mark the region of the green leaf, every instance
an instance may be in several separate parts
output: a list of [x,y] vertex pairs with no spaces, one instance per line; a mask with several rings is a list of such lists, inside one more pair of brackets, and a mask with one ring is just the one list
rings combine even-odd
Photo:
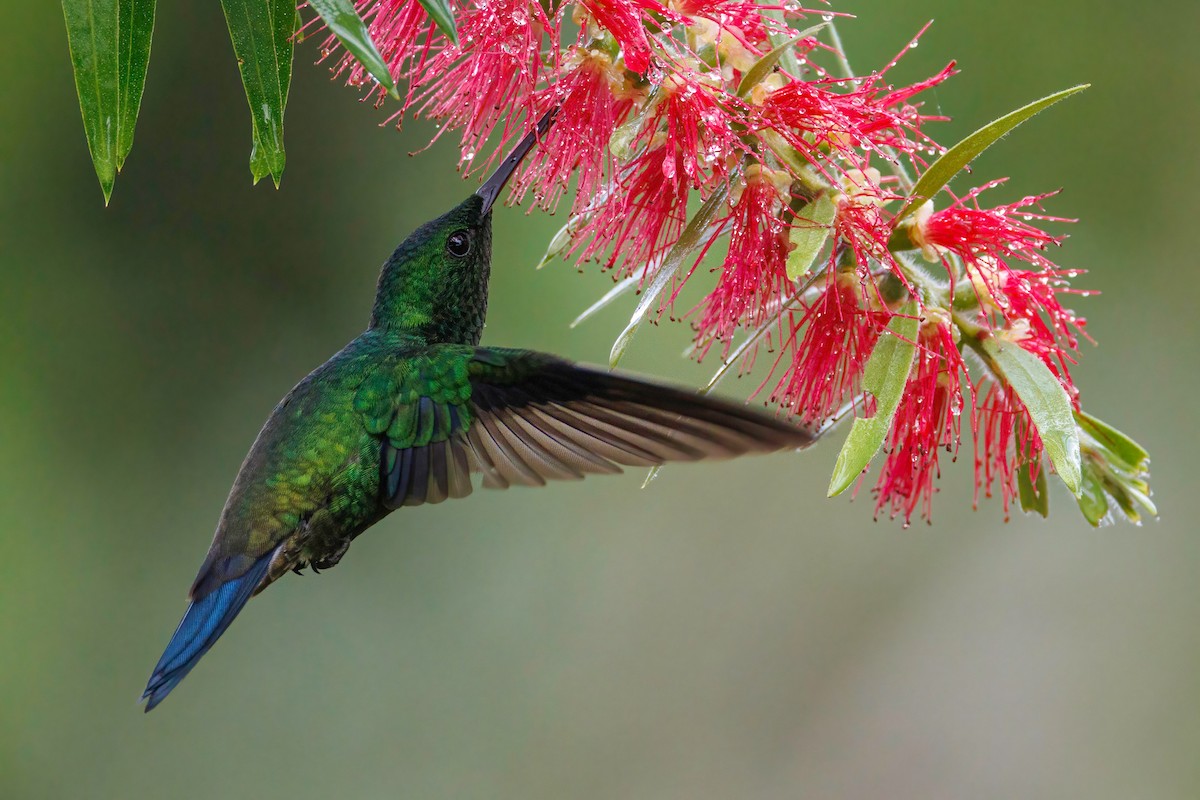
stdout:
[[1115,480],[1111,474],[1104,484],[1104,488],[1117,503],[1127,518],[1136,524],[1140,524],[1141,516],[1138,510],[1139,505],[1147,509],[1152,516],[1157,516],[1157,511],[1155,506],[1148,496],[1131,483],[1125,483]]
[[701,245],[703,235],[724,202],[730,190],[730,183],[737,178],[732,174],[729,181],[719,186],[698,210],[655,272],[649,285],[643,290],[641,298],[627,326],[617,337],[610,352],[610,366],[615,367],[623,356],[634,335],[653,306],[657,304],[660,296],[668,287],[686,262],[688,255]]
[[1030,477],[1030,471],[1034,465],[1021,465],[1017,470],[1017,479],[1020,504],[1023,511],[1028,512],[1036,512],[1046,519],[1049,511],[1049,500],[1045,469],[1038,463],[1037,468],[1037,475],[1036,484]]
[[295,0],[221,0],[252,118],[252,152],[249,160],[254,183],[270,174],[277,188],[285,165],[283,135],[283,120],[291,79],[295,14]]
[[561,256],[565,258],[580,227],[593,217],[594,210],[588,209],[577,215],[573,215],[555,234],[552,238],[545,253],[534,269],[541,270],[556,258]]
[[795,280],[807,272],[809,268],[829,237],[836,212],[836,206],[829,192],[822,192],[798,212],[799,221],[791,230],[789,235],[791,243],[795,246],[788,255],[786,265],[786,275],[791,280]]
[[1046,364],[1036,355],[1011,342],[992,336],[982,341],[982,347],[1027,409],[1042,441],[1045,451],[1059,476],[1077,498],[1080,494],[1081,469],[1079,437],[1068,394]]
[[1126,467],[1133,470],[1142,469],[1149,458],[1148,452],[1137,443],[1125,434],[1099,419],[1084,412],[1077,412],[1075,416],[1081,428],[1095,439],[1101,445],[1122,461]]
[[761,57],[744,74],[736,91],[738,97],[746,98],[753,88],[771,74],[775,67],[784,56],[790,53],[797,43],[826,27],[828,23],[820,23],[806,29],[787,41],[783,42]]
[[437,26],[456,46],[459,42],[453,11],[448,0],[419,0],[420,4]]
[[133,143],[135,125],[144,88],[155,15],[155,0],[63,0],[62,4],[75,80],[86,137],[96,173],[107,205],[111,197],[116,174],[121,169]]
[[1094,527],[1099,526],[1104,520],[1108,513],[1108,497],[1104,490],[1101,478],[1093,470],[1089,469],[1083,472],[1081,490],[1076,499],[1083,516]]
[[639,281],[638,276],[630,276],[618,282],[597,301],[582,312],[570,323],[569,327],[574,328],[581,324],[625,294],[636,289]]
[[1083,465],[1085,499],[1080,499],[1080,508],[1093,525],[1104,519],[1113,502],[1132,523],[1140,524],[1143,509],[1152,517],[1157,516],[1157,510],[1149,495],[1149,457],[1147,451],[1126,435],[1104,422],[1083,412],[1076,412],[1075,419],[1079,425],[1080,447]]
[[374,44],[365,24],[349,0],[308,0],[308,4],[322,19],[330,31],[336,35],[345,49],[350,52],[393,98],[400,99],[395,84],[386,64]]
[[855,418],[851,430],[837,458],[827,495],[832,498],[849,488],[868,465],[883,443],[902,398],[916,350],[916,340],[919,330],[916,304],[910,301],[893,316],[888,326],[888,332],[880,336],[865,367],[862,385],[875,399],[876,410],[872,418]]
[[932,164],[921,176],[893,221],[893,227],[922,203],[930,199],[956,176],[959,171],[997,141],[1023,122],[1056,103],[1087,88],[1090,84],[1083,84],[1053,94],[1022,107],[984,126],[957,143]]

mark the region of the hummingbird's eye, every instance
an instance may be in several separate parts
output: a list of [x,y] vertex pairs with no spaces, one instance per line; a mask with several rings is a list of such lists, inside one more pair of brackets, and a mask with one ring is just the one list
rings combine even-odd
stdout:
[[450,235],[447,241],[447,250],[451,256],[458,258],[462,258],[468,255],[471,249],[471,239],[469,235],[466,231],[456,231]]

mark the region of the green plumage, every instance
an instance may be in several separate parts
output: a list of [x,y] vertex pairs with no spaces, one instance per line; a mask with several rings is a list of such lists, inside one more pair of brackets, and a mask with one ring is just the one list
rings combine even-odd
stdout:
[[299,383],[272,411],[238,473],[211,545],[190,592],[192,605],[156,668],[145,694],[148,711],[170,692],[228,626],[250,596],[292,570],[336,566],[354,538],[396,508],[462,497],[472,492],[472,475],[479,474],[485,487],[503,488],[621,471],[622,466],[644,466],[806,446],[813,440],[809,432],[740,406],[638,379],[576,365],[545,353],[477,346],[483,329],[491,260],[491,202],[533,139],[527,138],[479,193],[413,233],[383,266],[368,329]]

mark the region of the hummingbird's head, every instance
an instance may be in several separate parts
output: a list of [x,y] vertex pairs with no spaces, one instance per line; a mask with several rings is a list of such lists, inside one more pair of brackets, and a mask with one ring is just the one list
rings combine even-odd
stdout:
[[380,275],[370,326],[412,334],[431,342],[477,344],[481,334],[486,310],[491,259],[491,222],[493,205],[521,161],[548,128],[554,116],[554,109],[542,117],[535,131],[527,134],[476,192],[450,211],[418,228],[395,251],[384,265]]

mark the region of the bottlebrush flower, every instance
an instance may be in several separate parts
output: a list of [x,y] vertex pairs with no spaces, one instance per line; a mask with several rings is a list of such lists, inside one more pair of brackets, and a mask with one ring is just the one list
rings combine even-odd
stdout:
[[719,72],[702,72],[681,68],[666,78],[647,101],[651,106],[651,113],[634,142],[636,148],[662,134],[669,154],[662,162],[664,171],[670,179],[677,163],[693,187],[707,184],[727,174],[727,163],[746,149],[734,127],[741,101],[724,90]]
[[836,236],[839,242],[852,253],[854,262],[865,266],[875,262],[891,271],[907,284],[906,278],[888,247],[893,228],[890,219],[882,208],[893,196],[882,187],[882,177],[877,169],[869,168],[865,170],[851,169],[844,173],[840,186],[842,190],[837,196],[837,209],[834,222]]
[[949,314],[940,308],[925,309],[918,347],[902,401],[896,413],[887,442],[888,453],[875,486],[876,514],[886,510],[892,518],[902,516],[907,525],[919,505],[922,517],[929,521],[931,514],[935,478],[940,476],[939,459],[942,449],[956,456],[959,444],[963,403],[961,383],[965,369]]
[[731,230],[727,257],[722,265],[716,286],[705,301],[698,339],[705,342],[724,341],[727,347],[738,325],[760,323],[764,310],[784,296],[788,282],[785,265],[787,252],[782,200],[790,182],[786,173],[773,172],[758,165],[752,165],[746,169],[745,181],[738,197],[733,198],[728,223]]
[[752,0],[676,0],[671,4],[675,10],[689,19],[690,24],[694,25],[701,20],[709,22],[707,39],[718,47],[723,37],[728,37],[748,48],[761,51],[768,42],[770,33],[776,32],[782,35],[789,34],[785,26],[763,14],[764,6]]
[[463,161],[471,163],[499,121],[505,120],[504,134],[509,134],[522,110],[528,120],[536,119],[534,93],[546,70],[557,68],[559,34],[555,17],[549,16],[540,3],[530,0],[489,0],[463,6],[457,19],[461,47],[447,45],[424,65],[412,104],[420,115],[441,121],[443,130],[462,128]]
[[791,353],[791,362],[770,398],[807,423],[821,422],[833,416],[846,402],[849,397],[859,395],[862,371],[878,337],[890,314],[881,302],[873,279],[856,265],[846,269],[831,270],[819,298],[801,314],[792,311],[790,337],[783,342],[776,370],[786,354]]
[[920,114],[918,107],[907,102],[916,94],[941,83],[954,73],[952,63],[935,76],[899,90],[890,90],[879,76],[854,80],[861,85],[852,91],[837,91],[843,80],[827,79],[812,81],[794,80],[770,92],[756,108],[751,124],[758,131],[776,131],[805,160],[831,181],[837,181],[838,159],[855,168],[866,168],[870,155],[890,148],[900,153],[914,154],[922,147],[929,148],[932,142],[920,132],[923,123],[944,118]]
[[[631,275],[640,270],[643,277],[651,265],[657,263],[681,234],[685,225],[688,194],[685,172],[679,166],[680,154],[661,141],[666,137],[659,137],[653,146],[630,164],[609,191],[591,200],[583,213],[588,221],[578,228],[575,238],[580,261],[598,257],[607,250],[609,255],[604,261],[607,269],[621,263],[621,274]],[[669,159],[675,159],[674,167],[668,170],[664,165]]]
[[1017,472],[1021,469],[1028,469],[1032,478],[1036,478],[1043,446],[1026,408],[1012,390],[989,380],[981,396],[976,399],[974,424],[975,478],[975,502],[977,506],[980,488],[990,498],[993,493],[993,486],[998,484],[1006,517],[1013,499],[1017,494]]
[[648,13],[663,16],[671,15],[667,8],[653,0],[583,0],[581,6],[600,27],[608,31],[621,46],[626,67],[635,73],[644,74],[649,70],[652,57],[650,42],[646,27]]
[[565,74],[554,86],[540,91],[534,101],[539,110],[557,105],[559,109],[553,123],[519,175],[514,178],[512,196],[518,203],[529,188],[538,187],[539,202],[545,209],[554,210],[572,175],[578,177],[574,214],[578,213],[595,198],[610,169],[605,168],[612,158],[608,144],[615,130],[629,114],[635,92],[626,79],[624,70],[617,69],[609,55],[599,50],[574,47],[564,59]]
[[[1040,356],[1072,392],[1068,366],[1086,321],[1063,306],[1057,295],[1071,291],[1065,279],[1079,273],[1062,271],[1043,254],[1047,247],[1060,245],[1064,237],[1054,236],[1029,223],[1034,220],[1062,222],[1074,221],[1041,214],[1041,202],[1056,193],[1028,196],[1009,204],[988,208],[979,206],[978,197],[984,191],[1005,183],[1003,178],[974,189],[952,205],[933,213],[928,204],[918,211],[912,227],[913,243],[924,250],[927,258],[934,260],[949,252],[960,258],[980,305],[980,311],[993,327],[1018,326],[1027,342],[1022,346]],[[1013,264],[1021,260],[1034,268],[1027,270]]]

